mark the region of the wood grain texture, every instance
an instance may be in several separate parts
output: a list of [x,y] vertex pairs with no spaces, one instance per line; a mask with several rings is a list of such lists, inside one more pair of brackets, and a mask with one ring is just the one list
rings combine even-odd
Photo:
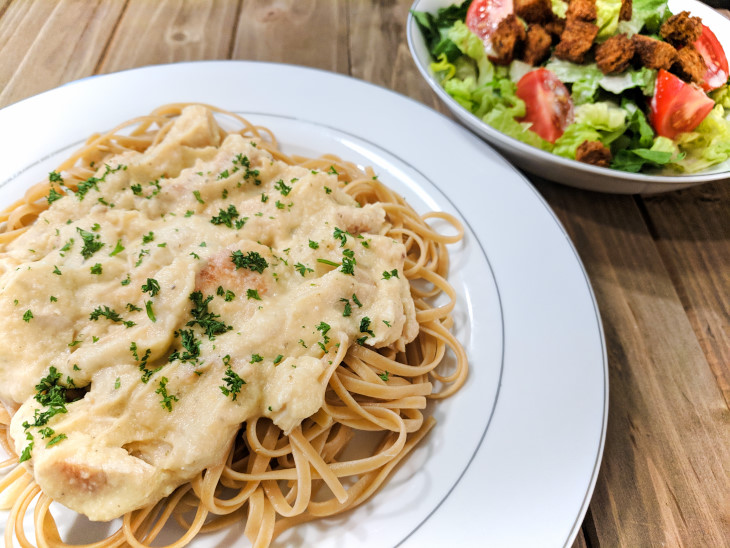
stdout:
[[688,317],[723,394],[726,404],[730,409],[730,255],[727,244],[730,239],[730,186],[726,183],[718,183],[643,199],[662,259],[671,276]]
[[231,57],[235,59],[244,59],[288,63],[318,68],[347,74],[349,70],[347,39],[348,33],[347,20],[348,2],[337,2],[330,0],[245,0],[237,24],[237,31]]
[[239,4],[238,0],[163,0],[154,2],[147,0],[129,0],[107,52],[99,67],[99,72],[112,72],[145,65],[185,61],[227,58],[232,43]]
[[0,87],[0,107],[79,78],[93,74],[125,3],[116,0],[63,0],[56,2],[45,0],[12,1],[0,21]]
[[411,2],[388,0],[355,0],[350,3],[350,63],[352,76],[377,84],[408,96],[444,113],[449,112],[419,73],[408,48],[406,25]]
[[696,338],[672,279],[633,197],[602,195],[538,182],[539,188],[561,219],[586,266],[602,316],[608,349],[610,386],[609,418],[604,459],[590,507],[599,546],[726,546],[730,537],[730,413],[702,348]]

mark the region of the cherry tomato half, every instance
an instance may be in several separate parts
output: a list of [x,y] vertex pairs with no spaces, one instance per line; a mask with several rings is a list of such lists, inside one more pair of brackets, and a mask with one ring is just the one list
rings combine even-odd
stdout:
[[474,0],[468,9],[465,21],[468,28],[475,34],[480,37],[483,41],[489,38],[496,29],[501,20],[513,12],[513,0]]
[[530,129],[544,139],[552,143],[563,134],[565,128],[573,122],[574,116],[573,104],[568,90],[555,74],[545,68],[541,68],[527,73],[518,81],[516,95],[526,103],[526,115],[517,121],[532,123]]
[[649,120],[658,135],[674,139],[678,134],[694,130],[714,107],[714,101],[705,94],[699,87],[685,82],[676,76],[660,68],[656,81],[654,95],[650,102]]
[[705,91],[709,91],[718,88],[727,82],[730,72],[727,58],[721,44],[711,30],[707,26],[702,25],[703,29],[702,33],[694,45],[702,56],[707,66],[707,69],[701,85]]

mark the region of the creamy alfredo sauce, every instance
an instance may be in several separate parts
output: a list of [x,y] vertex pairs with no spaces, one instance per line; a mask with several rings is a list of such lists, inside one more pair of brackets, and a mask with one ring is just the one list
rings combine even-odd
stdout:
[[188,107],[162,142],[142,154],[126,153],[108,161],[85,191],[56,199],[27,232],[0,250],[0,400],[15,412],[10,429],[16,448],[47,495],[94,520],[108,520],[158,500],[205,468],[222,462],[243,420],[267,416],[287,433],[323,404],[326,372],[340,345],[361,344],[378,347],[410,341],[417,334],[414,307],[403,271],[405,248],[386,236],[385,210],[378,205],[360,206],[341,190],[335,174],[287,166],[249,140],[233,134],[221,142],[211,113],[201,107]]

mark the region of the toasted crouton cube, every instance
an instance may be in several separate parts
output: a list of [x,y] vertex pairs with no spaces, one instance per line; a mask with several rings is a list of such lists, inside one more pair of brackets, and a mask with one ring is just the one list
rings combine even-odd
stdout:
[[631,37],[633,42],[638,56],[642,65],[648,68],[669,70],[677,59],[677,52],[675,48],[669,44],[646,36],[636,34]]
[[632,0],[622,0],[619,15],[619,21],[627,21],[631,20],[632,16]]
[[552,43],[552,39],[549,33],[541,25],[533,24],[528,27],[522,60],[531,65],[536,66],[549,56]]
[[546,31],[550,34],[554,44],[558,43],[562,34],[565,29],[566,20],[553,15],[553,17],[549,20],[543,25]]
[[595,54],[596,62],[598,67],[604,74],[619,73],[624,71],[628,68],[629,64],[635,53],[635,46],[631,39],[625,34],[620,34],[611,37],[601,44],[596,47]]
[[491,43],[494,54],[493,61],[498,64],[509,64],[513,59],[522,46],[526,37],[526,32],[523,25],[514,14],[510,14],[500,22],[491,37]]
[[595,21],[597,17],[597,13],[596,9],[595,0],[570,0],[567,12],[567,19],[575,18],[584,21]]
[[609,167],[612,157],[612,155],[609,149],[599,141],[590,141],[586,140],[576,149],[576,160],[581,162],[603,167]]
[[590,50],[599,29],[595,24],[577,19],[568,18],[565,28],[561,36],[561,39],[554,52],[556,57],[576,63],[583,63],[585,58],[586,53]]
[[671,66],[671,71],[682,79],[689,82],[700,83],[703,81],[707,68],[706,64],[703,57],[694,46],[690,45],[677,50],[677,61]]
[[692,17],[686,10],[670,17],[660,28],[660,34],[663,38],[674,46],[679,47],[692,44],[699,38],[702,32],[702,23],[700,17]]
[[549,20],[552,16],[551,4],[550,0],[514,0],[514,13],[528,23],[541,23]]

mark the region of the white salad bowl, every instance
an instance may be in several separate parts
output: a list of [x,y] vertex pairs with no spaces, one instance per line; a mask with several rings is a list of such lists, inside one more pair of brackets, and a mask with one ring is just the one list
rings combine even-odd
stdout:
[[[493,128],[462,106],[443,89],[430,67],[432,61],[427,46],[413,15],[413,10],[434,13],[440,8],[456,3],[461,0],[414,0],[407,24],[407,39],[412,56],[423,77],[456,118],[460,122],[494,147],[519,168],[543,178],[579,188],[601,192],[621,194],[658,193],[676,190],[714,181],[730,181],[730,159],[699,173],[687,174],[655,174],[631,173],[595,166],[561,157],[526,144]],[[668,5],[673,14],[687,10],[693,15],[701,17],[704,22],[713,32],[730,58],[730,21],[708,6],[696,0],[669,0]]]

